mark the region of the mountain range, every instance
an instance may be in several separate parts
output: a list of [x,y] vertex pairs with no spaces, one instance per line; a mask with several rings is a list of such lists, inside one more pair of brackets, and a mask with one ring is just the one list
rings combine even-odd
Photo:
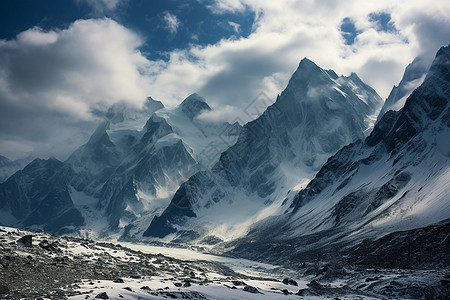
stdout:
[[[445,236],[450,218],[450,106],[450,47],[441,47],[429,70],[419,57],[406,68],[402,79],[384,102],[374,90],[353,73],[349,76],[339,76],[332,70],[323,69],[307,58],[303,59],[284,90],[260,116],[246,124],[209,121],[201,115],[212,110],[205,99],[193,93],[175,108],[167,108],[160,102],[149,97],[140,109],[122,103],[114,104],[104,115],[104,119],[86,144],[74,151],[64,163],[54,158],[34,160],[0,184],[0,225],[83,236],[139,241],[160,241],[208,247],[213,250],[262,260],[295,262],[332,253],[349,258],[370,261],[370,255],[358,255],[370,250],[371,256],[388,255],[403,245],[418,246],[405,239],[405,233],[431,244],[438,255],[450,244]],[[414,261],[427,262],[426,258],[414,257]],[[436,232],[433,239],[426,232]]]
[[[423,82],[406,100],[404,107],[397,111],[387,111],[380,119],[370,135],[364,140],[359,140],[345,147],[329,158],[311,182],[296,194],[288,212],[280,217],[267,219],[255,225],[247,236],[236,244],[233,251],[242,255],[273,256],[283,257],[283,253],[295,261],[332,253],[336,256],[361,259],[386,266],[417,267],[427,263],[438,262],[449,266],[448,249],[448,226],[450,217],[450,47],[443,47],[439,51]],[[379,257],[389,257],[385,261]]]
[[299,188],[310,180],[327,159],[343,146],[364,137],[364,133],[370,130],[372,121],[382,107],[382,100],[373,89],[365,84],[353,72],[349,77],[337,76],[334,71],[322,69],[305,57],[300,63],[285,89],[272,105],[258,118],[244,126],[236,144],[221,154],[219,161],[208,171],[201,171],[193,176],[178,189],[170,204],[160,217],[155,217],[143,236],[163,237],[174,232],[176,241],[200,239],[204,237],[215,241],[233,239],[245,233],[249,225],[262,218],[281,213],[291,199],[295,189]]

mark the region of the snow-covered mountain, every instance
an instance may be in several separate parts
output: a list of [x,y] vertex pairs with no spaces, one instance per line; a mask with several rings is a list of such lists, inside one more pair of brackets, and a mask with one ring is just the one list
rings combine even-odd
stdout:
[[208,242],[235,238],[245,233],[248,226],[262,218],[279,213],[284,209],[281,205],[287,197],[292,202],[292,197],[299,188],[309,182],[327,159],[342,147],[364,137],[364,133],[370,131],[372,123],[381,107],[382,101],[375,91],[360,80],[353,72],[349,77],[339,76],[332,70],[324,70],[305,57],[300,63],[284,91],[276,100],[260,117],[244,126],[235,145],[221,154],[220,159],[209,171],[198,172],[180,187],[174,196],[169,207],[159,216],[154,218],[144,236],[163,237],[169,234],[176,233],[168,237],[180,241],[187,240],[191,241],[207,236]]
[[423,58],[417,56],[406,68],[403,76],[398,86],[394,86],[391,91],[382,108],[378,116],[377,121],[380,120],[385,113],[390,110],[398,111],[403,107],[408,96],[418,87],[422,84],[428,70],[430,66],[425,62]]
[[0,155],[0,183],[4,182],[9,177],[17,171],[23,168],[24,166],[30,162],[30,160],[26,159],[11,160],[4,156]]
[[[184,100],[177,108],[164,108],[161,102],[148,98],[142,109],[134,108],[122,103],[113,105],[105,115],[105,120],[97,128],[87,143],[75,151],[64,163],[53,159],[47,161],[37,160],[11,177],[8,181],[0,186],[1,199],[0,206],[5,217],[0,222],[4,225],[12,225],[24,228],[43,228],[52,232],[64,232],[68,230],[85,235],[96,233],[102,235],[121,234],[128,235],[143,232],[155,214],[160,214],[170,202],[170,198],[184,181],[204,167],[202,149],[211,144],[221,152],[227,148],[230,139],[223,139],[224,135],[238,135],[241,128],[239,124],[211,123],[196,118],[205,110],[212,110],[201,96],[194,94]],[[54,215],[57,216],[69,209],[77,213],[77,222],[63,222],[50,226],[43,220],[28,217],[42,201],[51,206],[49,195],[56,193]],[[14,207],[16,197],[24,205]],[[59,202],[64,203],[59,209]]]
[[[234,252],[244,255],[254,255],[275,260],[285,254],[297,260],[315,257],[327,257],[331,252],[346,258],[366,248],[365,259],[375,261],[378,254],[384,257],[391,256],[390,263],[404,262],[404,266],[411,267],[411,263],[429,261],[423,250],[425,246],[438,256],[444,253],[435,253],[437,248],[448,253],[448,224],[450,217],[450,46],[440,49],[424,81],[407,99],[404,107],[398,112],[388,111],[379,121],[369,136],[343,148],[328,160],[310,183],[296,194],[288,212],[282,216],[266,219],[255,226],[248,236],[239,243]],[[426,232],[436,232],[431,237]],[[406,230],[411,230],[404,233],[393,233]],[[347,251],[346,257],[341,255]],[[433,227],[424,227],[437,224]]]
[[84,221],[79,211],[75,208],[70,195],[69,182],[72,175],[72,171],[68,166],[54,158],[51,158],[47,160],[35,159],[22,170],[17,172],[0,185],[0,223],[5,224],[9,224],[16,227],[25,227],[33,229],[37,229],[41,228],[49,232],[53,232],[57,231],[62,233],[66,232],[72,228],[83,225]]

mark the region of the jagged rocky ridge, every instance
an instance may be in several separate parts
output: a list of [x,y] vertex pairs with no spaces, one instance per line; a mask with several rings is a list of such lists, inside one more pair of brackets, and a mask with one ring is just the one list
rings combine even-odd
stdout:
[[109,235],[119,233],[125,237],[139,232],[139,221],[146,225],[156,213],[167,206],[170,198],[182,182],[203,168],[201,152],[201,147],[212,144],[223,152],[228,146],[219,135],[237,135],[241,128],[239,124],[217,123],[211,124],[196,117],[204,111],[211,109],[201,96],[194,94],[187,98],[177,108],[165,109],[161,102],[148,98],[143,109],[134,108],[120,102],[108,109],[104,123],[100,124],[87,143],[79,148],[64,163],[55,159],[43,160],[36,160],[0,185],[0,206],[2,210],[2,224],[24,228],[35,229],[42,228],[48,232]]
[[[448,235],[448,226],[450,218],[450,143],[450,47],[441,47],[422,85],[411,94],[400,112],[389,111],[383,116],[369,136],[343,148],[328,160],[310,183],[295,195],[290,211],[281,217],[268,219],[256,224],[248,236],[235,244],[234,254],[275,261],[279,261],[281,256],[287,255],[291,262],[312,259],[346,259],[374,265],[382,265],[389,262],[391,267],[423,267],[429,264],[448,266],[447,250],[450,246]],[[382,257],[390,257],[386,262]]]
[[370,131],[371,123],[381,107],[382,101],[375,91],[364,83],[353,73],[348,77],[336,75],[335,71],[322,69],[306,58],[301,61],[286,88],[276,100],[260,117],[244,126],[236,144],[221,154],[220,159],[212,168],[210,172],[202,171],[194,175],[178,189],[169,206],[161,216],[154,218],[144,236],[163,237],[175,232],[175,241],[185,242],[213,235],[216,242],[222,238],[235,238],[244,233],[248,225],[267,215],[280,213],[280,205],[285,198],[291,201],[295,193],[290,191],[301,182],[306,183],[312,178],[328,157],[345,145],[364,137],[364,132]]
[[430,66],[423,58],[417,56],[406,68],[403,76],[401,80],[398,85],[393,87],[380,112],[377,119],[379,121],[383,117],[386,112],[390,110],[397,111],[401,109],[404,105],[407,98],[412,92],[412,91],[418,87],[422,84],[425,77]]
[[25,159],[11,160],[4,156],[0,155],[0,183],[4,182],[4,181],[17,171],[21,169],[27,164],[31,161],[27,159]]

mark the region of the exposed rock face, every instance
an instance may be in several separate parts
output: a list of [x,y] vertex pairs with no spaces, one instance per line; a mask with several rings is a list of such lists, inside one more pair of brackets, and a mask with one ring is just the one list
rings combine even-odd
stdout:
[[388,110],[398,111],[403,108],[407,98],[413,91],[415,89],[421,85],[425,77],[430,66],[425,62],[422,58],[418,57],[411,63],[406,67],[404,74],[398,86],[393,87],[380,112],[377,119],[379,121],[384,115]]
[[80,226],[84,224],[84,219],[80,213],[75,207],[70,196],[69,184],[72,174],[72,170],[63,163],[53,158],[46,160],[36,159],[22,170],[11,176],[7,181],[0,185],[0,209],[11,214],[11,220],[0,220],[1,224],[10,224],[14,222],[21,224],[23,226],[42,225],[45,230],[52,232],[66,232],[70,230],[65,228],[73,226]]
[[[64,163],[55,159],[34,161],[21,171],[14,174],[8,181],[0,185],[0,207],[4,213],[1,219],[0,224],[26,228],[41,229],[56,233],[68,232],[94,236],[106,236],[112,234],[121,234],[124,239],[142,235],[151,219],[162,212],[169,204],[171,197],[183,182],[196,172],[206,167],[208,162],[213,163],[218,160],[220,154],[240,132],[240,124],[213,123],[197,118],[202,112],[210,110],[204,99],[197,94],[193,94],[185,99],[177,108],[165,109],[161,102],[148,98],[143,108],[135,108],[123,103],[114,104],[106,113],[104,122],[99,125],[86,144],[77,149]],[[214,157],[208,156],[206,161],[202,151],[209,146],[214,147],[218,152]]]
[[[255,226],[248,236],[240,242],[234,251],[243,255],[262,251],[261,257],[276,259],[280,254],[296,250],[292,257],[310,259],[338,252],[345,252],[346,257],[353,257],[351,249],[363,260],[376,264],[377,254],[384,256],[391,265],[414,267],[431,263],[427,252],[432,251],[437,257],[443,256],[442,244],[448,246],[449,241],[440,234],[447,229],[450,212],[447,208],[450,200],[450,187],[448,179],[450,175],[450,85],[450,47],[443,47],[439,51],[424,81],[407,99],[404,107],[399,112],[389,111],[378,122],[370,136],[344,147],[328,160],[309,184],[297,193],[291,206],[293,210],[281,217],[264,220]],[[419,246],[421,240],[430,247]],[[424,232],[435,232],[426,238]],[[437,223],[436,228],[426,227]],[[411,240],[404,238],[407,233]],[[413,253],[409,259],[407,253]],[[448,266],[448,261],[443,259]]]
[[102,292],[95,296],[96,300],[97,298],[100,299],[109,299],[109,297],[106,292]]
[[210,172],[200,172],[194,175],[178,189],[169,205],[161,216],[154,218],[144,236],[162,237],[178,231],[197,231],[200,237],[209,232],[213,235],[218,227],[241,231],[245,221],[256,217],[262,211],[270,207],[279,212],[285,209],[280,207],[287,194],[300,181],[307,181],[312,178],[328,157],[345,145],[364,137],[364,132],[371,128],[367,118],[377,113],[381,106],[382,101],[375,91],[361,81],[356,74],[345,77],[336,75],[334,71],[322,69],[307,59],[303,59],[283,92],[277,99],[260,117],[244,126],[235,145],[221,154],[220,159],[212,168]]
[[211,109],[203,97],[195,93],[186,98],[181,104],[180,107],[181,109],[186,115],[190,120],[192,120],[202,112],[205,111],[210,111]]
[[30,247],[34,246],[32,244],[32,235],[26,235],[22,237],[17,241],[17,242],[26,247]]

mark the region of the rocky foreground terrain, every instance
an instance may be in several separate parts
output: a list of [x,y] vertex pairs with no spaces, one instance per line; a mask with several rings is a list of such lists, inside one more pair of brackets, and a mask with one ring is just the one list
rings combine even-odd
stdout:
[[[98,242],[65,236],[58,236],[45,233],[33,233],[0,226],[0,299],[161,299],[168,298],[191,299],[383,299],[447,299],[450,295],[450,272],[444,269],[424,270],[380,269],[368,269],[324,263],[305,264],[301,270],[294,271],[277,268],[265,271],[266,276],[255,277],[239,273],[223,265],[201,260],[185,261],[162,255],[148,254],[123,247],[117,244]],[[287,273],[292,277],[285,277]]]

